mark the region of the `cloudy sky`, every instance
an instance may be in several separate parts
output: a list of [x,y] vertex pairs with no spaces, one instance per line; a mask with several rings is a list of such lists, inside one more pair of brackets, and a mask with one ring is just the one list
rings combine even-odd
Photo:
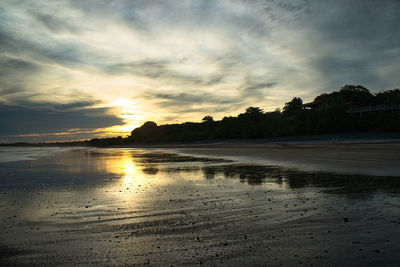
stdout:
[[64,0],[50,1],[1,0],[0,8],[0,142],[72,140],[108,136],[126,135],[135,127],[148,120],[153,120],[159,124],[189,121],[200,121],[207,114],[219,119],[227,115],[236,115],[249,106],[259,106],[268,112],[280,107],[296,95],[308,102],[319,94],[336,90],[345,84],[361,84],[375,92],[400,87],[400,0],[292,0],[251,0],[192,0],[140,0],[113,1],[109,0]]

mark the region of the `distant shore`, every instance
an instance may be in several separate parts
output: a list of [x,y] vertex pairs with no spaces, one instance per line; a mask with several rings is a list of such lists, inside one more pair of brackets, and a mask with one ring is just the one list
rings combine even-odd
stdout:
[[[175,141],[174,142],[134,143],[118,145],[109,145],[104,147],[165,147],[206,145],[217,144],[254,144],[277,143],[336,143],[400,143],[400,132],[358,132],[356,133],[338,133],[332,134],[312,135],[288,136],[265,138],[257,138],[247,139],[243,138],[239,139],[207,139],[203,140],[179,142]],[[51,142],[31,143],[27,142],[9,143],[0,143],[0,146],[55,146],[59,145],[68,146],[93,146],[88,144],[83,143],[83,141],[70,141],[66,142]]]

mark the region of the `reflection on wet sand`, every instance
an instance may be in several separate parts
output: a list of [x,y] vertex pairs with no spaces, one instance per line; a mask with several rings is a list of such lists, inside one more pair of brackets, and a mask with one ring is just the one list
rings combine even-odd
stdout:
[[0,240],[0,263],[9,264],[58,265],[62,264],[139,265],[196,265],[200,264],[223,266],[254,265],[389,265],[397,263],[400,237],[400,221],[398,217],[400,182],[399,177],[378,177],[354,175],[343,175],[320,172],[301,172],[294,169],[272,166],[250,165],[223,159],[185,156],[156,150],[122,149],[75,149],[33,161],[0,163],[0,218],[2,225]]

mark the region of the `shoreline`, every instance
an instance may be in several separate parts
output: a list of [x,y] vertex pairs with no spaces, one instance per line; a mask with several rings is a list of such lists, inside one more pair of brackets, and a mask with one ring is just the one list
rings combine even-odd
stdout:
[[[261,139],[227,139],[190,142],[161,143],[157,144],[136,144],[100,147],[96,148],[122,148],[153,149],[194,156],[227,158],[241,164],[266,165],[293,168],[303,171],[315,171],[345,174],[376,176],[400,176],[400,133],[382,133],[378,134],[368,133],[354,133],[350,134],[319,135],[315,136],[297,136]],[[89,147],[94,146],[59,146],[60,148]],[[48,147],[56,147],[54,144]],[[36,147],[47,147],[42,145]]]
[[287,136],[264,138],[238,139],[209,139],[193,141],[182,141],[143,143],[135,143],[115,145],[94,146],[83,143],[78,143],[83,141],[52,142],[34,143],[27,143],[23,142],[15,143],[0,143],[0,147],[52,147],[56,146],[65,147],[153,147],[176,146],[186,146],[205,145],[218,144],[222,143],[226,144],[251,143],[249,144],[283,143],[344,143],[359,143],[361,144],[366,143],[370,144],[375,143],[400,143],[400,132],[358,132],[354,133],[339,133],[331,134],[309,135],[303,135]]

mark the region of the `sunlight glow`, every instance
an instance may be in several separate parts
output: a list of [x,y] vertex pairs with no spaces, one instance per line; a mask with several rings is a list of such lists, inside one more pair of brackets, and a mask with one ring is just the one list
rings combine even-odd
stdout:
[[121,118],[122,118],[125,124],[123,125],[119,125],[106,128],[105,131],[109,134],[106,134],[111,136],[120,135],[129,135],[132,130],[140,125],[143,120],[143,116],[141,111],[138,105],[135,101],[128,99],[121,98],[111,101],[110,106],[114,108],[115,114]]
[[103,162],[99,165],[102,169],[109,173],[113,173],[121,177],[116,183],[121,184],[124,188],[129,187],[134,187],[143,183],[144,175],[142,172],[140,167],[138,167],[133,158],[131,153],[127,151],[122,152],[124,153],[112,155],[105,157]]
[[125,185],[131,185],[134,177],[134,175],[139,175],[141,174],[137,174],[137,172],[134,167],[132,162],[128,162],[124,163],[124,172],[123,181]]

